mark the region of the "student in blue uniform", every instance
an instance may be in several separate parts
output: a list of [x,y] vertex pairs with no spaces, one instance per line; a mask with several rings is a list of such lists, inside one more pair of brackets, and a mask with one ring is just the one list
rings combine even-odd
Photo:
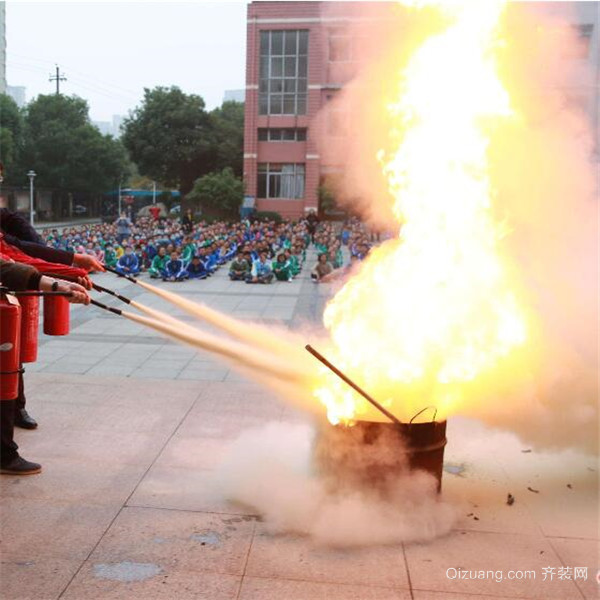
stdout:
[[267,258],[267,252],[262,252],[258,260],[253,263],[250,275],[246,281],[246,283],[253,283],[270,284],[274,276],[271,263]]
[[179,257],[177,250],[174,250],[171,254],[171,258],[166,264],[164,270],[163,281],[182,281],[189,277],[183,261]]
[[118,272],[124,275],[132,275],[136,276],[140,272],[140,268],[138,259],[136,255],[135,255],[131,246],[127,246],[124,253],[117,262],[116,269]]
[[199,256],[195,255],[191,260],[191,261],[187,268],[188,275],[190,279],[203,279],[207,277],[208,273],[206,268]]
[[214,273],[217,269],[219,265],[218,264],[217,257],[215,253],[210,246],[205,249],[206,268],[210,274]]

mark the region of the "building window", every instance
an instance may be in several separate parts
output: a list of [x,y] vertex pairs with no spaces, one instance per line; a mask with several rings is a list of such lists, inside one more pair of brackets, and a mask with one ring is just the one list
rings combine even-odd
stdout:
[[305,164],[258,163],[258,182],[257,197],[262,198],[275,198],[300,199],[304,197],[305,181]]
[[271,30],[260,32],[260,62],[259,85],[259,114],[284,115],[299,115],[306,114],[307,90],[308,30]]
[[306,128],[258,128],[258,141],[289,141],[293,142],[302,141],[306,141],[307,132]]

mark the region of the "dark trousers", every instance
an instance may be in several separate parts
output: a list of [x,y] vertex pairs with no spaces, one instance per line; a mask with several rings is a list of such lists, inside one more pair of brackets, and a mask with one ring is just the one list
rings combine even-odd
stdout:
[[0,462],[4,465],[10,463],[18,454],[18,447],[14,440],[14,420],[16,400],[0,400],[0,436],[1,440],[0,447]]
[[233,281],[242,281],[246,279],[248,274],[246,273],[248,272],[241,272],[231,271],[229,274],[230,279]]
[[24,409],[26,402],[24,390],[24,381],[23,372],[24,370],[23,365],[20,365],[21,372],[19,374],[18,391],[18,395],[15,401],[15,410]]

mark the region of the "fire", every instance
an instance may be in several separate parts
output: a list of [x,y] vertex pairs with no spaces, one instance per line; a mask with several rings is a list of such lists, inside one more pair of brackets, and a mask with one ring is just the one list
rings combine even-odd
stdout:
[[[490,132],[507,120],[518,118],[511,107],[510,95],[498,75],[495,55],[502,43],[498,32],[505,1],[488,0],[480,2],[444,3],[438,8],[447,26],[434,32],[415,50],[405,68],[398,74],[397,97],[387,106],[393,150],[378,154],[393,202],[393,211],[401,227],[399,238],[375,248],[356,276],[349,280],[328,305],[323,318],[334,346],[328,350],[333,361],[400,418],[406,420],[430,403],[444,416],[463,400],[464,388],[492,371],[528,338],[525,318],[502,253],[502,241],[508,230],[505,224],[496,222],[492,210],[495,199],[488,173],[487,152]],[[365,402],[325,370],[313,393],[326,406],[330,422],[350,422],[361,415],[376,418]]]

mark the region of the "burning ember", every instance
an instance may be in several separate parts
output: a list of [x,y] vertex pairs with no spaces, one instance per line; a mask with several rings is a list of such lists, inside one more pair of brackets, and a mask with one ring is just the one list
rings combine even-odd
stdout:
[[[494,1],[439,4],[443,28],[436,19],[431,35],[413,53],[406,67],[398,73],[397,96],[387,105],[393,149],[378,155],[393,199],[393,212],[401,227],[399,239],[387,242],[372,252],[360,272],[343,287],[326,308],[324,319],[334,347],[328,350],[333,362],[368,390],[402,420],[408,420],[425,405],[434,404],[445,418],[462,399],[464,387],[495,367],[527,338],[527,325],[501,249],[506,226],[495,221],[492,209],[494,195],[488,174],[487,151],[490,131],[513,117],[509,93],[498,76],[495,54],[502,44],[497,28],[506,2]],[[314,395],[326,406],[329,420],[333,423],[383,419],[371,406],[324,369],[321,381],[315,385]]]

